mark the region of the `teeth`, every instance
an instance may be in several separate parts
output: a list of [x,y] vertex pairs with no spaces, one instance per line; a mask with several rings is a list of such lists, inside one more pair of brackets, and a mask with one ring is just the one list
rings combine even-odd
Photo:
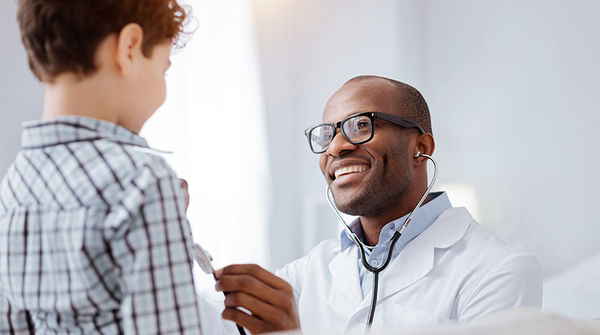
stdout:
[[348,166],[350,167],[346,167],[336,170],[334,174],[336,178],[342,175],[350,173],[354,173],[363,172],[367,170],[368,169],[364,166]]

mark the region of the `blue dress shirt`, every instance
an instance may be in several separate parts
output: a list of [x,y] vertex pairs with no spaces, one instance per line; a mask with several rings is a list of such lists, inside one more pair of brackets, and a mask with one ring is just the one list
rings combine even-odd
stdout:
[[[392,253],[392,261],[396,258],[409,242],[427,229],[441,214],[452,206],[445,192],[431,193],[432,200],[418,209],[398,240]],[[381,230],[378,244],[371,250],[365,249],[366,259],[371,266],[378,267],[384,262],[387,255],[393,234],[401,228],[409,214],[408,214],[385,225]],[[363,265],[358,253],[357,265],[359,269],[359,273],[362,293],[364,298],[368,296],[372,290],[373,276]],[[350,226],[352,231],[365,243],[364,232],[358,218]],[[345,230],[340,235],[342,251],[354,244],[354,243]]]

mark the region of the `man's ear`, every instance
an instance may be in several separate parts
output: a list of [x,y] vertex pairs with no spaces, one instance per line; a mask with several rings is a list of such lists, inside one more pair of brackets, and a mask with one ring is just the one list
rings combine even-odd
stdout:
[[[433,136],[429,133],[424,133],[426,134],[422,134],[417,137],[417,152],[431,156],[432,156],[435,149],[435,142]],[[417,159],[417,161],[427,161],[420,159],[422,160]]]
[[129,75],[134,69],[135,62],[141,57],[144,57],[142,50],[143,40],[144,35],[142,27],[136,23],[129,23],[123,27],[118,35],[117,43],[116,58],[117,67],[118,67],[122,75]]

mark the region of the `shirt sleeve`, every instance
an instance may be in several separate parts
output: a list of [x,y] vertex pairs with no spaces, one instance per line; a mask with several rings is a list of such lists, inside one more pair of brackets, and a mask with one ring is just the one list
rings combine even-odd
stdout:
[[35,335],[35,329],[31,317],[28,311],[24,310],[19,310],[13,307],[7,299],[0,294],[0,334],[19,335]]
[[[123,329],[126,334],[201,334],[200,317],[192,270],[192,236],[185,212],[185,195],[178,179],[171,173],[161,173],[148,166],[131,183],[121,204],[120,213],[127,217],[118,227],[112,238],[111,249],[121,274],[120,281],[122,296],[121,310]],[[115,214],[113,219],[120,216]]]
[[540,264],[534,256],[529,254],[520,253],[508,256],[491,269],[471,292],[459,307],[458,319],[462,322],[474,320],[497,311],[519,307],[541,307],[542,299],[542,273]]

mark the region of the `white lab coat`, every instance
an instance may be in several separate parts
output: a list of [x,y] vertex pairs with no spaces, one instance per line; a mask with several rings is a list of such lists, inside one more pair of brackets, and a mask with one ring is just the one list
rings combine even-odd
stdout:
[[[501,241],[476,222],[465,208],[452,208],[447,210],[423,233],[411,241],[380,275],[378,301],[372,328],[401,329],[405,327],[440,324],[456,321],[469,321],[499,310],[520,306],[540,307],[542,296],[542,275],[539,263],[531,254],[519,251]],[[358,269],[358,249],[355,245],[341,252],[339,239],[324,241],[315,247],[308,255],[285,266],[276,273],[293,286],[298,306],[302,328],[305,334],[325,332],[338,333],[364,329],[372,294],[362,298]]]
[[[542,296],[542,276],[539,263],[531,254],[518,251],[500,240],[476,222],[465,208],[452,208],[445,211],[425,232],[413,239],[380,275],[378,301],[372,328],[397,329],[472,320],[496,311],[519,306],[540,307]],[[359,281],[358,265],[359,259],[357,247],[352,246],[340,253],[340,239],[322,241],[306,256],[290,263],[275,273],[293,285],[298,307],[303,334],[326,333],[336,334],[363,330],[365,324],[371,299],[371,294],[363,298]],[[219,318],[223,304],[211,305],[203,301],[200,307],[204,334],[238,334],[232,322],[224,322]]]

